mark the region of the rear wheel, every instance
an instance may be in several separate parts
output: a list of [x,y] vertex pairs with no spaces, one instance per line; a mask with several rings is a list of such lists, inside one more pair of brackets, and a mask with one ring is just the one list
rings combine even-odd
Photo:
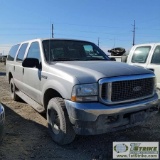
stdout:
[[13,78],[10,80],[10,84],[11,98],[15,101],[19,101],[20,100],[19,96],[15,93],[16,89],[16,86],[15,86]]
[[62,98],[56,97],[57,98],[53,98],[49,101],[47,109],[47,113],[48,129],[51,136],[54,141],[58,144],[63,145],[71,143],[74,139],[75,137],[75,133],[71,124],[69,120],[65,106],[64,100]]

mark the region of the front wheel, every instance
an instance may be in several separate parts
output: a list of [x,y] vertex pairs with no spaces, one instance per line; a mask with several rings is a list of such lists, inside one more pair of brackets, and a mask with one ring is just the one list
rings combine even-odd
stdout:
[[69,120],[65,106],[64,100],[62,98],[56,97],[57,98],[52,98],[49,102],[47,108],[47,113],[48,129],[51,136],[54,141],[58,144],[63,145],[71,143],[75,138],[75,133],[71,124]]

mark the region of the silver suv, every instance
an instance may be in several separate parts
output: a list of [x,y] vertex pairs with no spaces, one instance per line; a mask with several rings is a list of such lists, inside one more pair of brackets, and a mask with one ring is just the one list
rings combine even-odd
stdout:
[[93,43],[87,41],[60,39],[36,39],[17,44],[12,47],[9,53],[6,64],[7,77],[10,85],[11,95],[14,100],[21,98],[39,112],[45,112],[46,110],[49,131],[53,140],[57,143],[62,145],[70,143],[74,140],[76,134],[83,135],[91,135],[100,134],[133,126],[141,123],[153,114],[157,113],[158,107],[158,97],[156,91],[156,81],[154,73],[141,67],[133,66],[124,63],[114,62],[98,47]]

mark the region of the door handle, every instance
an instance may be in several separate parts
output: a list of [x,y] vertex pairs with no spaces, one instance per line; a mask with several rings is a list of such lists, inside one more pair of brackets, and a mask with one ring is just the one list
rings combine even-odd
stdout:
[[24,67],[22,71],[23,73],[24,75]]
[[13,68],[14,72],[15,70],[15,65]]

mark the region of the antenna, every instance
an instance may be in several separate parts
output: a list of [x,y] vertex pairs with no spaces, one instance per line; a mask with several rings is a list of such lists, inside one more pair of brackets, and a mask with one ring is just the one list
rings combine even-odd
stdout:
[[54,27],[52,23],[52,38],[54,38],[54,31],[53,33]]
[[133,34],[133,47],[135,44],[135,21],[134,19],[133,32],[132,30]]

